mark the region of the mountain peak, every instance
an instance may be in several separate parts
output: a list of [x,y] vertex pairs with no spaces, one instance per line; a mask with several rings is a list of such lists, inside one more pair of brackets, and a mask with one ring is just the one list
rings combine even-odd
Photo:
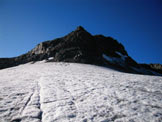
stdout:
[[[83,43],[83,41],[86,42],[88,40],[92,40],[93,36],[81,26],[78,26],[76,29],[64,37],[66,37],[66,40],[71,41],[79,41],[80,40],[81,42],[81,39]],[[94,43],[90,41],[89,41],[89,43]]]
[[82,63],[99,65],[109,67],[120,70],[120,71],[136,73],[145,74],[160,75],[156,73],[158,72],[162,73],[161,67],[158,65],[151,66],[143,65],[138,64],[137,62],[130,57],[122,44],[121,44],[116,40],[110,37],[106,37],[102,35],[92,35],[81,26],[78,26],[75,30],[66,35],[66,36],[52,40],[43,42],[37,45],[37,46],[27,53],[13,58],[0,58],[0,69],[6,68],[19,65],[20,64],[24,64],[30,62],[40,61],[45,59],[47,60],[52,57],[53,57],[52,61],[59,62],[69,62]]
[[75,29],[78,31],[85,31],[85,29],[81,26],[79,26]]

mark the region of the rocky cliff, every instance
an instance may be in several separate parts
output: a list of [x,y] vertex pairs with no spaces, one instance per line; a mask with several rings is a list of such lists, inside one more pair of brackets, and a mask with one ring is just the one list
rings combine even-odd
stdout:
[[[39,44],[33,49],[27,53],[13,58],[1,58],[0,61],[0,69],[6,68],[29,62],[32,62],[44,60],[58,62],[72,62],[81,63],[92,64],[109,67],[122,71],[127,72],[144,74],[159,75],[156,71],[157,70],[152,70],[151,71],[152,67],[148,69],[144,66],[139,64],[129,56],[123,45],[114,39],[110,37],[106,37],[102,35],[92,35],[83,28],[83,27],[79,26],[76,30],[61,38],[58,38],[50,41],[46,41]],[[50,57],[53,57],[52,60],[49,60]]]

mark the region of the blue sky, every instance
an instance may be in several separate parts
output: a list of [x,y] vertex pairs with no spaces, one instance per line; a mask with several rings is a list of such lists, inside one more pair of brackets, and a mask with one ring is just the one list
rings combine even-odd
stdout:
[[114,38],[123,44],[128,52],[128,54],[138,62],[141,63],[162,63],[162,9],[162,0],[0,0],[0,57],[13,57],[27,52],[39,43],[43,41],[49,40],[63,36],[74,30],[77,26],[81,25],[88,31],[92,34],[102,34],[106,36],[110,36]]

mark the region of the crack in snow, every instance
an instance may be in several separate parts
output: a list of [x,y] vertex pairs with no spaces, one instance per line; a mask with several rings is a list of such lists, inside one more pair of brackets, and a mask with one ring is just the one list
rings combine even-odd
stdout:
[[[19,122],[28,118],[39,120],[39,122],[42,122],[42,116],[43,112],[41,108],[41,98],[40,91],[41,87],[38,80],[37,82],[36,80],[36,85],[34,89],[34,91],[33,89],[31,94],[30,92],[30,94],[21,110],[20,111],[19,115],[11,120],[13,122]],[[37,109],[34,111],[32,110]],[[32,113],[33,111],[34,113],[34,114]]]
[[25,104],[21,110],[20,109],[20,114],[22,114],[24,110],[28,105],[31,100],[32,95],[33,97],[34,92],[32,92],[29,96]]
[[39,105],[40,113],[38,117],[40,120],[40,122],[42,122],[43,110],[42,110],[41,97],[40,91],[41,89],[40,81],[37,82],[39,94],[39,99],[38,99],[39,101]]

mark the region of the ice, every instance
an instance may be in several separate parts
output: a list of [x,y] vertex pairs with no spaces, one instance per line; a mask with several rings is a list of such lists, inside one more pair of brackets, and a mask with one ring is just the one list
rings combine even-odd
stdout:
[[49,57],[48,60],[53,60],[55,58],[53,57]]
[[91,65],[71,63],[52,63],[38,62],[33,64],[30,63],[11,68],[0,70],[0,122],[20,121],[23,122],[162,122],[162,77],[155,76],[139,75],[118,72],[109,69]]
[[124,55],[117,51],[116,52],[117,54],[121,56],[122,60],[124,60],[125,61],[128,56]]
[[123,67],[125,66],[125,58],[121,57],[123,58],[111,57],[104,54],[102,55],[104,59],[113,64],[117,64]]
[[108,55],[103,54],[103,58],[112,63],[113,63],[114,59],[112,57],[106,56]]

